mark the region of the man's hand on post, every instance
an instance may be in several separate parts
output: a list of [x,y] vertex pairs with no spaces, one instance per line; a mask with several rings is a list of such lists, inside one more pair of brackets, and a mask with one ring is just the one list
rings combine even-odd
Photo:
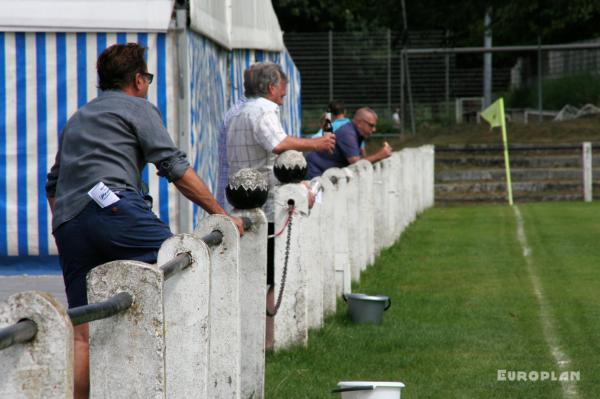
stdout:
[[303,184],[307,190],[307,194],[308,206],[309,209],[312,209],[316,199],[316,196],[314,192],[313,192],[309,181],[302,181]]
[[382,159],[391,156],[392,152],[392,147],[386,142],[384,142],[380,150],[379,151],[382,157]]
[[231,215],[228,215],[228,216],[232,221],[235,225],[239,232],[240,236],[240,237],[244,235],[244,230],[243,223],[242,219]]
[[332,153],[335,148],[335,135],[330,133],[326,133],[324,136],[317,139],[313,139],[316,141],[316,147],[315,151],[322,152],[327,151],[331,153]]

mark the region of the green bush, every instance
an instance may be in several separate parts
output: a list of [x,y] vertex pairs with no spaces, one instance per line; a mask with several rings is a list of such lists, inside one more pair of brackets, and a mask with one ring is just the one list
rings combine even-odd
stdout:
[[600,97],[600,75],[596,74],[580,74],[554,79],[548,79],[543,82],[543,100],[545,109],[552,109],[559,110],[567,104],[580,107],[588,103],[598,104]]
[[[552,78],[544,79],[542,83],[543,108],[547,110],[559,110],[568,104],[579,107],[589,103],[594,104],[600,103],[600,75],[592,73],[585,73],[556,78]],[[516,108],[537,108],[538,104],[538,88],[536,84],[535,86],[513,90],[506,94],[506,101],[507,107]]]
[[[531,108],[537,105],[537,91],[534,93],[533,89],[529,88],[518,88],[510,91],[506,93],[505,98],[506,102],[506,106],[512,108]],[[502,95],[497,96],[502,98]]]

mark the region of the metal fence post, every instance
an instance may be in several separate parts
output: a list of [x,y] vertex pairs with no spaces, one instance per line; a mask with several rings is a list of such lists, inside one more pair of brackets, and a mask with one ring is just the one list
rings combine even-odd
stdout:
[[406,119],[405,106],[405,71],[404,56],[405,58],[404,47],[400,52],[400,60],[399,58],[400,66],[400,113],[401,111],[400,118],[401,118],[400,125],[400,133],[404,134],[405,130],[405,123]]
[[390,115],[392,114],[392,107],[391,103],[392,103],[391,97],[392,97],[392,83],[391,60],[392,56],[391,41],[391,32],[389,28],[387,31],[387,104]]
[[329,71],[329,101],[332,101],[334,96],[333,81],[333,32],[334,31],[330,30],[328,36],[328,45],[329,43],[328,49]]
[[407,81],[408,91],[408,99],[410,111],[411,121],[411,131],[412,135],[416,135],[416,129],[415,114],[413,98],[412,93],[412,87],[410,75],[410,71],[409,58],[408,53],[405,53],[405,72]]
[[[450,120],[450,63],[450,57],[449,53],[445,53],[445,103],[446,122],[447,124]],[[448,46],[449,31],[447,29],[446,34],[446,46]]]
[[[485,52],[483,55],[484,60],[483,64],[483,108],[486,108],[490,106],[492,101],[492,52]],[[491,12],[491,8],[487,8],[484,19],[484,48],[491,48],[492,46]]]
[[538,36],[538,48],[537,52],[538,58],[537,56],[538,62],[538,100],[539,122],[543,122],[543,99],[542,76],[542,57],[541,40],[541,36]]
[[[179,147],[184,153],[189,154],[191,145],[189,112],[190,108],[190,80],[188,64],[188,50],[187,21],[187,11],[182,9],[176,9],[176,21],[177,25],[176,34],[177,45],[175,50],[177,58],[177,69],[178,73],[177,86],[179,93],[177,100],[178,114],[178,141]],[[179,233],[189,233],[192,229],[192,203],[182,195],[178,195],[179,217]]]

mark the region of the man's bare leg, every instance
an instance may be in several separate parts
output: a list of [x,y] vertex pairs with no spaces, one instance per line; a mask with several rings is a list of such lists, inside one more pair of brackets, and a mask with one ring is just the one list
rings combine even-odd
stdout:
[[88,399],[89,395],[89,331],[88,324],[86,323],[80,325],[74,326],[74,399]]
[[[267,350],[272,350],[274,343],[274,317],[268,316],[267,314],[266,321],[266,326],[265,349]],[[267,309],[273,310],[274,306],[274,290],[273,286],[268,286],[266,301],[267,305]]]

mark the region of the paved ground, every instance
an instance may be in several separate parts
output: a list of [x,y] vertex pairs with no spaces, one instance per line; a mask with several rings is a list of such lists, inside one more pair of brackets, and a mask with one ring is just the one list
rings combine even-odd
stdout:
[[32,290],[49,292],[52,295],[61,303],[66,306],[67,302],[64,292],[64,287],[62,275],[57,256],[11,256],[9,257],[0,257],[0,301],[4,300],[14,293]]
[[3,301],[11,295],[18,292],[31,290],[44,291],[49,293],[52,295],[61,303],[66,307],[67,303],[66,297],[64,291],[64,285],[62,275],[38,276],[27,276],[21,275],[19,276],[0,276],[0,301]]

